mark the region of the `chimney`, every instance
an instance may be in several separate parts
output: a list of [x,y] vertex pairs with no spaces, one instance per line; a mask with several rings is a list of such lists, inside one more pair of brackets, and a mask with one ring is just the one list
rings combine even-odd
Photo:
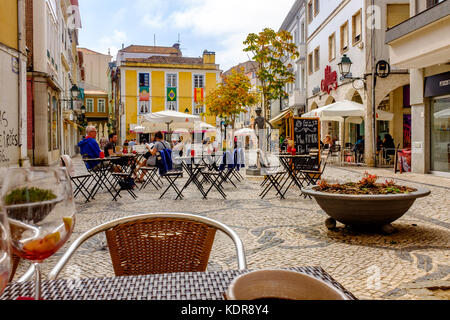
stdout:
[[122,51],[124,48],[124,43],[122,43]]
[[215,52],[208,51],[205,49],[203,53],[203,64],[215,64]]

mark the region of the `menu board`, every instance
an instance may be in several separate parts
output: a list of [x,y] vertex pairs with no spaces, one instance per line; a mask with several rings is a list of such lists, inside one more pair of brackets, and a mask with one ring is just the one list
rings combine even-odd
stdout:
[[320,150],[320,123],[319,118],[293,118],[293,137],[295,145],[296,150],[299,155],[309,154],[311,149],[315,149]]

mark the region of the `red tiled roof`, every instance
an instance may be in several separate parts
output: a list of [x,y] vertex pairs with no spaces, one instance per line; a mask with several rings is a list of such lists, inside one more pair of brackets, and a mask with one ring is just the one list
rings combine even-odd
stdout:
[[108,56],[105,54],[103,54],[89,49],[85,48],[77,48],[77,51],[80,51],[86,54],[91,54],[89,53],[93,54],[102,55]]
[[151,56],[153,57],[145,58],[128,58],[127,57],[126,62],[139,62],[144,63],[165,64],[184,64],[199,65],[203,64],[203,59],[201,58],[180,57],[172,56]]
[[149,46],[135,45],[131,45],[119,51],[122,51],[120,52],[141,53],[147,53],[160,54],[181,55],[181,54],[180,50],[179,50],[174,47]]

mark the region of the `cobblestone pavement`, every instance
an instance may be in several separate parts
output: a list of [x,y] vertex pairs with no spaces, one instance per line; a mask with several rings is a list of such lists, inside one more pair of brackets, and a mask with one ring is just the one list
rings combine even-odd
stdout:
[[[47,274],[69,243],[85,231],[97,225],[116,218],[148,212],[179,212],[192,213],[216,219],[228,225],[238,233],[244,244],[248,265],[251,269],[299,266],[320,266],[359,299],[450,299],[450,179],[436,176],[407,173],[394,174],[392,169],[370,168],[370,172],[385,178],[394,178],[398,183],[429,188],[432,195],[417,200],[409,211],[392,225],[399,231],[390,235],[352,231],[339,224],[336,230],[331,231],[326,228],[324,222],[327,217],[314,200],[301,198],[297,189],[289,190],[286,200],[281,200],[272,192],[262,201],[259,196],[261,178],[249,177],[235,188],[230,184],[225,185],[229,201],[224,199],[216,192],[212,192],[207,200],[203,200],[195,186],[190,186],[185,192],[185,200],[175,200],[175,193],[169,193],[161,200],[157,199],[161,193],[150,186],[138,193],[138,200],[133,200],[125,191],[116,203],[111,200],[111,196],[105,192],[98,195],[94,201],[85,204],[80,197],[76,203],[78,209],[75,230],[68,243],[60,251],[43,263],[43,273]],[[59,277],[101,277],[114,275],[104,235],[98,235],[85,243],[77,252]],[[218,232],[207,270],[233,269],[237,267],[233,244],[229,238]],[[367,169],[362,167],[337,167],[329,165],[324,174],[326,179],[358,180]],[[29,266],[28,262],[21,262],[15,278],[21,276]],[[84,166],[80,158],[76,157],[74,161],[77,171],[84,172]]]

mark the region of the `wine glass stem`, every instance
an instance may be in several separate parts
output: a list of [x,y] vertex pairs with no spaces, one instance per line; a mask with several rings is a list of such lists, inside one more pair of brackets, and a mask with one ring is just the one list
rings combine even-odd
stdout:
[[40,263],[34,263],[35,275],[35,295],[34,299],[36,300],[40,300],[41,298],[41,270]]

